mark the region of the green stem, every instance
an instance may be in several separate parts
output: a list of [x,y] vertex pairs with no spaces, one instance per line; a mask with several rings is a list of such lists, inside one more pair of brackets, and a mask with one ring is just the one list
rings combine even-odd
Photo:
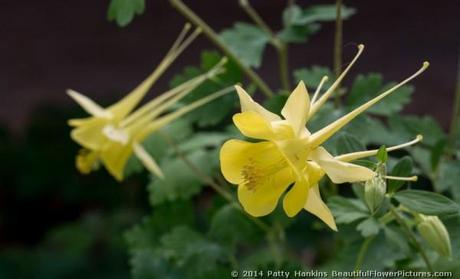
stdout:
[[279,61],[280,79],[283,89],[289,91],[290,89],[289,78],[288,55],[288,49],[286,44],[278,38],[272,30],[264,21],[257,12],[250,4],[248,0],[240,0],[239,2],[241,7],[256,24],[268,35],[271,43],[276,49],[278,54]]
[[[336,0],[336,15],[335,28],[334,51],[334,71],[336,78],[340,75],[341,71],[342,59],[342,55],[343,33],[343,22],[341,14],[342,0]],[[335,99],[334,99],[336,107],[339,107],[341,103],[340,96],[340,88],[336,88]]]
[[357,258],[356,261],[354,269],[355,270],[357,271],[361,269],[365,256],[368,250],[370,244],[374,238],[376,236],[369,236],[371,237],[367,237],[362,244]]
[[396,220],[401,226],[404,230],[408,238],[413,244],[414,245],[424,261],[427,267],[427,268],[430,272],[434,272],[434,270],[424,250],[411,229],[398,213],[396,209],[393,205],[390,205],[390,211],[394,216]]
[[460,124],[459,122],[460,116],[460,50],[459,48],[457,71],[456,85],[455,96],[452,115],[451,123],[449,133],[449,143],[452,151],[453,150],[455,149],[455,144],[456,138]]
[[187,6],[180,0],[169,0],[172,6],[191,22],[202,29],[203,33],[218,47],[219,47],[224,54],[236,63],[239,68],[247,75],[252,82],[258,86],[262,93],[269,97],[275,95],[265,82],[261,79],[259,75],[250,68],[245,65],[221,40],[216,32],[198,16]]

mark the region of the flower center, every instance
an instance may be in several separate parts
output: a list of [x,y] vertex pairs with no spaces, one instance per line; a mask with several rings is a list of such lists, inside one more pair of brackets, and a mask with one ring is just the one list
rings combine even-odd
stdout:
[[243,185],[250,191],[256,191],[260,187],[273,185],[273,183],[276,183],[275,179],[275,175],[286,168],[288,164],[281,154],[276,158],[264,159],[263,156],[257,158],[255,157],[251,157],[241,171],[241,174],[243,178]]
[[127,144],[129,140],[129,136],[124,130],[115,128],[113,125],[108,125],[103,128],[103,132],[106,137],[111,140],[123,144],[121,145],[125,145]]

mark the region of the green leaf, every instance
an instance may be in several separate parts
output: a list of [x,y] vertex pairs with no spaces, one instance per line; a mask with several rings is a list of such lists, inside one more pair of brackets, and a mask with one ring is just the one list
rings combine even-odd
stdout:
[[[408,156],[405,156],[400,159],[392,169],[390,175],[393,176],[397,176],[406,177],[411,176],[413,167],[413,162],[412,158]],[[389,192],[395,192],[401,188],[403,186],[405,182],[404,181],[392,180],[388,180],[388,186]]]
[[342,223],[346,224],[351,223],[357,220],[368,217],[369,213],[367,208],[361,200],[355,199],[348,199],[338,196],[332,196],[328,201],[328,205],[336,218],[336,223]]
[[248,242],[256,238],[258,230],[257,230],[252,222],[239,210],[234,207],[239,205],[227,204],[218,210],[213,216],[211,222],[209,234],[212,238],[217,240],[221,243],[232,246],[240,242]]
[[[301,17],[296,18],[296,21],[292,23],[298,25],[304,24],[308,24],[313,22],[324,21],[336,21],[336,5],[314,5],[304,9]],[[341,8],[341,15],[342,19],[347,19],[353,15],[357,11],[353,8],[350,8],[343,6]]]
[[460,161],[451,161],[443,160],[440,164],[438,170],[438,174],[437,178],[434,182],[435,189],[439,192],[442,192],[446,190],[450,190],[453,194],[456,199],[460,201]]
[[396,200],[406,207],[416,212],[428,215],[438,215],[455,214],[459,214],[460,206],[453,201],[446,197],[442,195],[435,193],[426,191],[416,190],[406,190],[398,192],[393,196]]
[[160,256],[173,262],[177,268],[183,269],[185,274],[193,274],[192,278],[197,277],[216,268],[217,262],[223,258],[224,252],[221,246],[204,238],[204,236],[197,232],[185,226],[180,226],[175,228],[168,234],[163,236],[160,241],[161,245],[158,252]]
[[[165,179],[161,179],[153,177],[151,183],[147,186],[149,193],[149,197],[150,203],[154,206],[163,203],[167,201],[184,200],[190,199],[201,191],[202,186],[202,182],[195,172],[191,169],[189,165],[179,158],[166,158],[160,165],[161,168],[165,176]],[[216,154],[212,152],[207,152],[202,150],[198,150],[190,154],[186,155],[187,159],[195,166],[199,167],[201,171],[208,175],[210,175],[217,167],[218,163]]]
[[[383,79],[382,75],[376,73],[372,73],[367,75],[358,75],[354,81],[346,100],[346,103],[350,110],[377,96],[394,85],[394,82],[383,86]],[[404,105],[410,102],[410,96],[414,90],[412,86],[402,86],[389,96],[385,98],[371,108],[367,111],[378,115],[389,116],[401,111]]]
[[325,83],[322,88],[324,90],[328,88],[332,85],[333,80],[332,79],[333,75],[330,69],[326,67],[315,65],[309,68],[301,68],[294,71],[293,75],[297,83],[301,81],[305,81],[304,82],[308,88],[315,90],[319,84],[324,75],[330,77]]
[[283,94],[278,94],[268,99],[264,102],[264,107],[272,112],[279,115],[286,102],[288,98],[288,96]]
[[263,52],[269,40],[269,36],[265,32],[255,25],[241,22],[236,22],[234,26],[221,32],[220,37],[235,55],[239,57],[246,66],[260,67],[262,59]]
[[384,163],[388,160],[388,155],[385,144],[384,146],[383,144],[379,149],[376,156],[379,162]]
[[279,32],[278,32],[276,36],[282,41],[286,43],[303,43],[307,41],[309,37],[310,37],[320,30],[320,25],[318,24],[308,24],[310,25],[299,26],[293,25],[285,28]]
[[367,237],[378,234],[379,230],[380,230],[380,226],[377,220],[371,217],[368,218],[357,225],[356,229],[361,232],[361,233],[363,237]]
[[115,21],[120,27],[124,27],[130,23],[133,19],[136,14],[140,15],[144,12],[145,8],[145,0],[111,0],[108,10],[107,15],[109,21]]
[[351,134],[345,132],[341,132],[336,141],[336,146],[337,154],[343,154],[355,152],[360,151],[362,151],[366,149],[363,143],[357,138]]
[[402,117],[396,116],[392,116],[389,120],[389,124],[390,132],[396,132],[395,134],[403,140],[408,140],[412,139],[415,135],[419,134],[423,135],[423,144],[426,145],[432,146],[436,145],[439,141],[445,139],[446,136],[442,128],[436,120],[429,116],[417,117],[419,116],[406,116]]
[[392,245],[395,250],[399,250],[406,254],[410,254],[410,248],[408,244],[407,240],[405,236],[401,230],[397,228],[393,228],[385,225],[384,229],[385,237],[388,243]]

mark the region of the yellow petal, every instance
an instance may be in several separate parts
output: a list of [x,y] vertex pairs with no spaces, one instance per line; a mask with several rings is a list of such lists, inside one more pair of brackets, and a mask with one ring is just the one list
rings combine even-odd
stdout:
[[104,144],[107,140],[106,136],[101,132],[107,124],[107,120],[100,118],[92,118],[85,121],[84,125],[81,125],[75,128],[71,132],[71,138],[76,142],[82,146],[88,149],[93,150],[97,150],[101,149]]
[[243,184],[239,185],[238,190],[238,198],[244,209],[247,213],[255,217],[264,216],[272,212],[275,208],[281,195],[292,182],[292,176],[289,168],[285,168],[268,179],[265,179],[265,183],[253,189],[249,189]]
[[318,185],[316,184],[309,189],[308,198],[304,208],[306,210],[319,218],[331,228],[332,230],[337,231],[337,227],[333,216],[330,210],[321,198]]
[[382,93],[378,96],[355,109],[349,113],[343,116],[337,120],[311,135],[310,140],[310,144],[314,147],[319,146],[352,120],[363,112],[371,107],[387,96],[389,95],[399,88],[413,79],[424,71],[428,68],[429,64],[428,62],[424,62],[422,67],[414,74],[400,83],[386,91]]
[[101,159],[104,165],[111,175],[115,177],[118,181],[122,181],[124,176],[124,171],[126,164],[128,160],[132,154],[132,147],[130,144],[124,145],[117,142],[108,141],[103,150],[100,154]]
[[273,143],[269,142],[250,143],[245,141],[232,139],[224,143],[220,151],[220,158],[221,172],[226,180],[233,184],[239,184],[243,183],[245,179],[243,175],[243,168],[248,165],[250,161],[265,156],[279,157],[279,153]]
[[305,166],[309,151],[308,146],[308,139],[301,139],[293,138],[295,139],[280,140],[276,141],[276,144],[281,151],[286,160],[290,165],[293,169],[297,175],[299,179],[302,177],[302,171]]
[[301,130],[305,129],[305,125],[307,120],[308,115],[310,106],[310,102],[307,89],[301,80],[298,85],[291,94],[285,104],[281,112],[281,113],[293,128],[295,134],[298,135],[300,134]]
[[152,156],[139,144],[135,143],[133,146],[134,153],[135,153],[137,157],[149,171],[153,173],[157,176],[162,179],[164,179],[164,175],[161,169],[156,162]]
[[235,125],[240,131],[244,135],[251,138],[260,139],[273,140],[276,136],[276,135],[272,128],[269,122],[259,114],[255,112],[251,111],[245,111],[247,112],[238,113],[233,116],[233,121]]
[[95,117],[109,118],[111,117],[111,113],[107,111],[92,100],[86,96],[77,92],[73,90],[69,89],[68,91],[67,89],[67,94],[79,104],[86,112]]
[[244,89],[237,85],[235,87],[240,100],[241,107],[241,111],[244,112],[251,111],[256,113],[262,116],[265,120],[270,122],[273,121],[281,120],[281,119],[278,115],[271,112],[267,110],[259,104],[252,99],[249,95]]
[[305,206],[307,200],[308,194],[308,182],[304,179],[296,181],[292,188],[288,191],[284,198],[283,203],[283,207],[286,213],[289,217],[293,217],[299,213],[301,209]]
[[367,168],[357,165],[340,161],[336,159],[330,154],[322,147],[318,147],[310,153],[309,159],[314,161],[321,167],[331,180],[335,183],[341,183],[350,182],[365,181],[371,179],[375,174],[373,171]]

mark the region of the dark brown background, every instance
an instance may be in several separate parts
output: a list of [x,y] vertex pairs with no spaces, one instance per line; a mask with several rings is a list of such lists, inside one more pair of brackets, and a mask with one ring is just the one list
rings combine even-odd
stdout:
[[[135,19],[131,25],[123,29],[106,20],[108,1],[12,1],[0,0],[0,123],[5,123],[13,130],[19,132],[28,121],[31,112],[38,104],[49,103],[70,106],[71,101],[64,93],[66,88],[72,88],[88,94],[99,101],[112,92],[131,89],[150,71],[166,51],[185,20],[163,0],[148,0],[145,14]],[[345,23],[344,44],[344,62],[348,61],[355,51],[354,44],[363,42],[367,48],[351,75],[361,72],[377,71],[382,72],[387,80],[399,80],[414,72],[424,60],[429,60],[432,66],[425,74],[414,82],[417,89],[413,103],[406,107],[407,112],[419,114],[431,114],[447,127],[449,122],[455,82],[457,54],[460,40],[459,1],[350,1],[345,4],[358,8],[358,13]],[[332,65],[333,23],[323,25],[323,30],[312,38],[308,45],[297,45],[292,48],[290,60],[292,69],[311,64]],[[250,21],[240,9],[236,0],[215,1],[213,0],[185,1],[218,31],[229,26],[236,20]],[[197,62],[200,49],[214,47],[202,36],[174,65],[157,85],[157,91],[164,89],[171,74],[184,65]],[[280,13],[286,1],[277,0],[252,0],[253,5],[274,28],[280,27]],[[279,86],[275,59],[266,59],[260,72],[272,87]],[[297,1],[301,5],[330,3],[334,1]],[[264,54],[270,56],[271,49]]]

